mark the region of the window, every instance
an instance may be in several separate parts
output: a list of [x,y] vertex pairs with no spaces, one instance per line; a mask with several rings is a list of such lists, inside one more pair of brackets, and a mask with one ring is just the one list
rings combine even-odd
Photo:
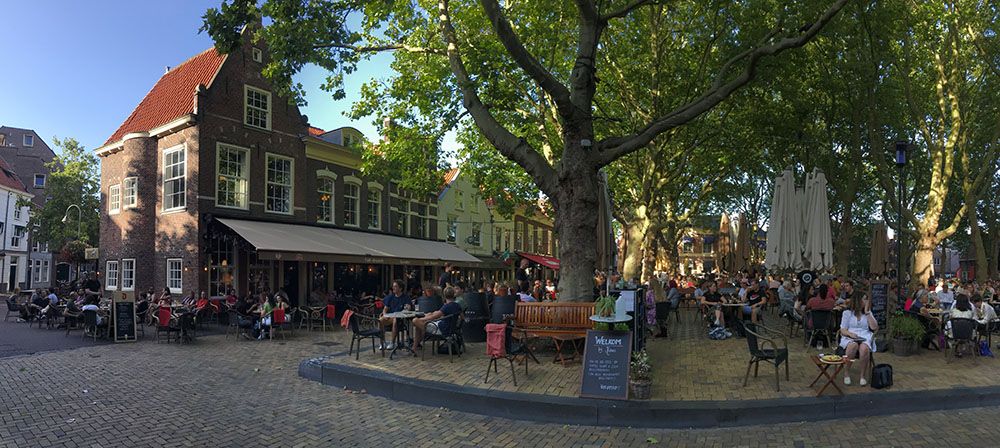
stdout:
[[105,281],[105,290],[118,290],[118,284],[119,262],[110,260],[106,262]]
[[357,184],[345,183],[344,186],[344,226],[358,226],[359,204],[360,188]]
[[253,47],[252,50],[252,58],[254,62],[262,63],[262,52],[259,48]]
[[23,137],[23,146],[30,147],[32,147],[34,143],[34,136],[30,134],[25,134]]
[[330,178],[322,177],[318,179],[318,186],[317,190],[318,198],[318,207],[317,220],[320,222],[333,223],[334,209],[333,205],[334,189],[334,180]]
[[503,232],[504,246],[504,251],[506,252],[510,252],[511,248],[511,231],[508,229],[501,231]]
[[40,278],[40,282],[50,282],[50,262],[47,260],[42,260],[41,265]]
[[135,260],[133,259],[123,259],[121,262],[121,289],[124,291],[130,291],[134,290]]
[[516,251],[523,251],[524,249],[522,240],[524,231],[524,226],[522,222],[515,222],[514,245]]
[[502,249],[502,230],[497,230],[496,225],[491,225],[490,230],[492,233],[491,239],[494,245],[493,249],[495,253],[500,253]]
[[397,205],[393,208],[395,213],[392,215],[392,232],[404,236],[408,235],[409,227],[409,201],[408,201],[397,196],[391,196],[391,201]]
[[447,241],[452,243],[456,242],[457,238],[458,227],[457,218],[456,216],[450,215],[447,219]]
[[113,185],[109,187],[108,199],[109,209],[109,214],[115,214],[119,212],[121,203],[120,189],[120,185]]
[[166,273],[167,285],[171,293],[181,294],[183,289],[182,276],[182,259],[178,258],[170,258],[166,260]]
[[208,294],[211,296],[223,296],[229,288],[235,288],[235,271],[234,240],[230,238],[216,238],[211,240],[209,249],[210,253],[209,288]]
[[292,159],[272,154],[267,154],[266,161],[267,169],[266,180],[267,184],[266,201],[266,211],[271,212],[287,214],[292,214],[292,186],[293,170]]
[[122,185],[122,209],[136,208],[137,204],[137,178],[135,177],[124,178]]
[[15,201],[14,210],[14,214],[13,216],[14,220],[20,220],[22,216],[22,207],[15,204],[17,203]]
[[463,210],[464,208],[464,193],[461,191],[457,191],[456,198],[456,209],[459,210]]
[[548,254],[550,253],[549,246],[549,232],[547,229],[543,229],[541,235],[542,239],[541,246],[541,253]]
[[420,238],[425,238],[428,236],[427,227],[428,222],[426,217],[428,206],[424,204],[414,203],[411,206],[411,215],[413,235]]
[[266,130],[270,130],[270,93],[250,86],[245,86],[245,103],[246,107],[245,114],[245,124],[251,126]]
[[186,158],[185,147],[183,145],[167,150],[164,154],[163,185],[163,209],[166,211],[185,208],[186,204]]
[[43,174],[35,174],[34,177],[34,186],[38,188],[44,188],[45,186],[46,176]]
[[11,246],[16,247],[20,247],[21,242],[25,234],[26,228],[23,226],[14,225],[14,233],[11,238]]
[[49,280],[49,262],[46,260],[35,260],[31,263],[32,267],[32,282],[37,283],[47,283]]
[[226,144],[218,143],[217,148],[217,186],[216,205],[222,207],[230,207],[244,209],[248,209],[248,194],[249,150]]
[[367,211],[368,227],[376,230],[381,228],[381,191],[374,189],[369,186],[368,195],[368,207]]
[[481,223],[475,222],[471,226],[472,229],[470,237],[470,244],[477,246],[481,246]]
[[693,253],[694,249],[693,241],[689,240],[685,240],[682,244],[683,252],[686,253]]

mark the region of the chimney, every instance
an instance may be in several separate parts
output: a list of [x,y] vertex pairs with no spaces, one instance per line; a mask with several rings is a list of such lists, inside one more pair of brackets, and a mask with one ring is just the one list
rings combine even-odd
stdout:
[[171,67],[169,66],[165,66],[165,69],[164,74],[168,73],[170,71]]

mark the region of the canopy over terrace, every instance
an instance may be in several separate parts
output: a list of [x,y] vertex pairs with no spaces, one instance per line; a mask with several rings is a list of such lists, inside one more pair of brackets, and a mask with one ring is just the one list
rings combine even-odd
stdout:
[[217,221],[231,229],[256,248],[258,257],[262,259],[301,261],[347,262],[381,264],[434,264],[448,262],[471,264],[480,263],[479,259],[452,245],[444,242],[407,238],[391,235],[303,225],[218,218]]

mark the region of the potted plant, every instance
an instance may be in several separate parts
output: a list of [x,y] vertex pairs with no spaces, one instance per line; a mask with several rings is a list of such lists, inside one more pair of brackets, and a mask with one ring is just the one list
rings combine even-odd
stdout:
[[637,399],[646,400],[650,398],[651,394],[651,387],[652,379],[648,353],[644,350],[632,353],[631,357],[629,378],[630,392],[632,398]]
[[616,299],[609,297],[601,297],[596,300],[595,305],[595,311],[599,317],[609,317],[615,315]]
[[888,335],[892,340],[892,350],[895,355],[900,356],[908,356],[914,353],[925,336],[925,329],[923,324],[916,318],[897,312],[889,321],[889,328]]

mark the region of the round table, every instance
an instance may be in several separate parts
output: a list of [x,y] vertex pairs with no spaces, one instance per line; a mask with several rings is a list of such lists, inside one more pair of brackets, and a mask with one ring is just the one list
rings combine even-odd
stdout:
[[401,340],[403,334],[411,335],[412,318],[421,317],[425,314],[414,311],[399,311],[401,312],[386,313],[384,317],[401,320],[403,323],[402,327],[397,332],[393,350],[390,353],[389,359],[391,360],[394,354],[401,349],[409,352],[415,356],[411,346],[407,344],[405,339]]
[[623,314],[618,314],[614,315],[605,317],[597,315],[592,315],[589,319],[594,322],[614,324],[615,323],[629,322],[633,319],[632,316],[627,315]]

